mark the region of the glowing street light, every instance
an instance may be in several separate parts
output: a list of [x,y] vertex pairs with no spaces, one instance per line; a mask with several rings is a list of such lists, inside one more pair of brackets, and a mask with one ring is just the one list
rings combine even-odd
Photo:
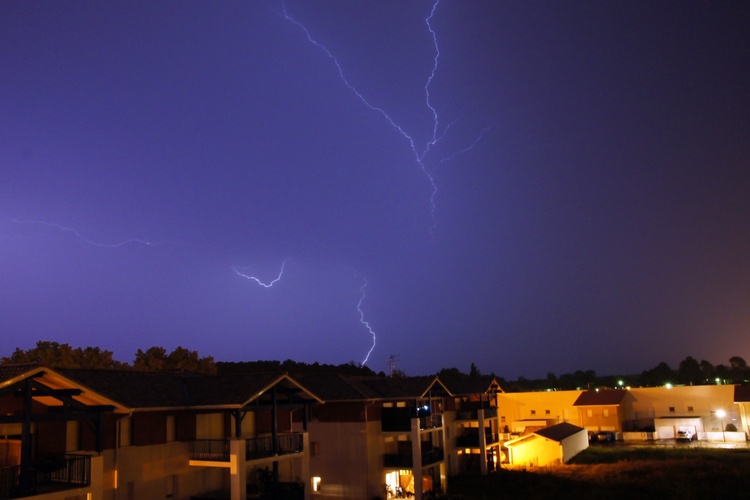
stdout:
[[723,425],[723,420],[726,415],[726,412],[722,409],[716,411],[716,415],[720,418],[722,432],[723,442],[726,442],[724,424]]

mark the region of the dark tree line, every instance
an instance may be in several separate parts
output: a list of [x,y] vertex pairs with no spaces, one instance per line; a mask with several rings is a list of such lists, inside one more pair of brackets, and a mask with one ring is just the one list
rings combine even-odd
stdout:
[[349,375],[386,376],[382,371],[378,375],[368,367],[359,366],[352,362],[340,365],[332,365],[315,363],[309,364],[287,360],[283,362],[277,361],[217,362],[210,356],[201,357],[197,351],[193,351],[179,346],[169,353],[164,347],[154,346],[144,350],[138,349],[131,364],[113,359],[113,352],[95,347],[75,348],[66,343],[60,343],[52,341],[38,341],[35,347],[25,350],[18,348],[9,356],[0,358],[0,364],[21,363],[37,363],[53,368],[118,369],[130,369],[140,371],[181,371],[205,374],[233,374],[267,372],[298,374],[340,374]]
[[637,387],[656,387],[668,384],[679,385],[740,384],[750,382],[750,369],[742,357],[736,356],[729,358],[729,365],[719,364],[714,366],[706,360],[698,361],[689,355],[673,370],[665,361],[656,366],[639,374],[597,376],[594,370],[579,371],[559,376],[549,372],[545,378],[531,380],[521,377],[513,381],[500,381],[505,392],[515,392],[557,390],[574,390],[604,388],[616,388],[628,386]]
[[10,356],[0,358],[0,364],[19,363],[36,363],[55,368],[114,369],[131,369],[141,371],[188,371],[197,373],[212,374],[216,373],[216,364],[211,356],[200,357],[197,351],[192,351],[182,347],[178,347],[168,353],[164,347],[151,347],[145,351],[138,349],[132,364],[115,360],[112,351],[103,350],[98,347],[73,348],[69,344],[50,341],[38,341],[35,347],[27,350],[23,350],[17,347]]
[[[115,360],[111,351],[96,347],[74,348],[67,344],[50,341],[38,341],[35,347],[25,350],[18,348],[9,356],[0,358],[0,364],[17,363],[36,363],[55,368],[126,369],[144,371],[183,371],[206,374],[234,374],[268,372],[287,373],[294,375],[311,374],[338,374],[354,376],[387,376],[383,371],[376,373],[368,367],[351,362],[339,365],[297,362],[289,359],[282,361],[215,362],[212,356],[201,357],[199,353],[179,346],[169,353],[164,347],[153,346],[145,350],[138,349],[131,364]],[[630,387],[657,387],[669,383],[677,385],[742,384],[750,381],[750,368],[742,357],[736,356],[729,358],[729,364],[713,365],[709,362],[688,356],[674,369],[664,362],[637,375],[615,375],[597,376],[594,370],[581,370],[558,376],[549,372],[545,378],[508,380],[497,377],[504,391],[512,392]],[[482,375],[476,364],[472,363],[467,374],[456,368],[445,368],[436,374],[446,381],[469,377],[478,377]],[[400,370],[394,370],[391,376],[395,378],[406,377],[406,373]]]

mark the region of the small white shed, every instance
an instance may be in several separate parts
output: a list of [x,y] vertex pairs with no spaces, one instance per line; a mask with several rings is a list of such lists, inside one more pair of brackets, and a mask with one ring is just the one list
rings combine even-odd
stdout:
[[588,433],[586,429],[565,422],[541,429],[531,434],[506,442],[505,446],[508,451],[508,461],[511,466],[527,468],[566,463],[576,455],[589,446]]

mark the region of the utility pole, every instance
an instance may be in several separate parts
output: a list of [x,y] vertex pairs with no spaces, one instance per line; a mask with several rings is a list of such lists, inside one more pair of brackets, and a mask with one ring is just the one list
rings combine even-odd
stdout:
[[389,361],[389,371],[390,369],[389,377],[392,379],[395,366],[395,361],[398,356],[399,358],[399,355],[397,355],[391,354],[388,359]]

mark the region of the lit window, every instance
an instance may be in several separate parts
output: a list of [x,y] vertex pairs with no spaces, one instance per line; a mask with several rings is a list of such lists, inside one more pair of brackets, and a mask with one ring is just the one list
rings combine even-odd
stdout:
[[312,488],[313,492],[320,492],[320,489],[321,477],[312,477]]
[[607,409],[603,409],[603,413],[602,411],[603,417],[608,417],[609,415],[609,410]]
[[593,417],[593,410],[589,409],[586,412],[587,417]]

